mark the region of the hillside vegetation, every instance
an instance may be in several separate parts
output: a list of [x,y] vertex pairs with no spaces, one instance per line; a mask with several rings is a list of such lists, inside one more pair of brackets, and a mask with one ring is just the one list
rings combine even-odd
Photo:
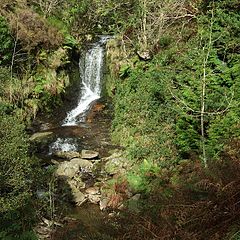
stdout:
[[[112,129],[113,140],[125,146],[127,157],[136,164],[126,178],[132,188],[143,194],[141,214],[134,214],[129,223],[132,227],[130,231],[131,239],[225,239],[238,239],[239,195],[237,170],[239,166],[239,103],[240,85],[239,5],[237,1],[173,1],[139,1],[138,10],[134,15],[130,15],[123,31],[113,40],[108,45],[108,54],[110,73],[108,80],[109,93],[113,95],[115,114]],[[230,231],[234,232],[233,236],[228,235]]]

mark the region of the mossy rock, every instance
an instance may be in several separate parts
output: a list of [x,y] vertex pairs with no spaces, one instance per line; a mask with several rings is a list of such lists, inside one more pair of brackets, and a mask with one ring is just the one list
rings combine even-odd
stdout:
[[47,140],[47,141],[51,139],[53,136],[53,132],[48,131],[46,132],[39,132],[35,133],[30,137],[30,141],[35,142],[41,142],[45,140]]

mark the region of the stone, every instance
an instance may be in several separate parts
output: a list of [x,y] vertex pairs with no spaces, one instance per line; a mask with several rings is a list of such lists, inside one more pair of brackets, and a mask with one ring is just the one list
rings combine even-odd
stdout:
[[90,161],[83,159],[77,158],[75,158],[69,161],[65,161],[61,163],[57,166],[56,175],[61,176],[72,179],[74,176],[78,176],[81,171],[84,172],[91,172],[93,165]]
[[100,210],[103,210],[107,208],[109,200],[110,199],[106,197],[102,197],[100,200],[99,204]]
[[134,195],[129,199],[133,201],[137,201],[141,198],[141,194],[136,194]]
[[67,182],[69,185],[71,189],[84,189],[86,185],[81,179],[80,177],[75,177],[72,179],[68,179]]
[[94,204],[98,204],[100,202],[101,196],[102,195],[89,195],[88,198],[90,202]]
[[73,158],[70,162],[71,164],[75,164],[79,165],[79,167],[82,171],[86,172],[91,170],[93,167],[93,163],[88,160],[79,158]]
[[99,153],[95,151],[89,150],[82,150],[81,154],[81,158],[86,159],[94,159],[99,157]]
[[73,196],[74,200],[78,206],[79,206],[87,200],[85,196],[85,194],[80,191],[72,191]]
[[35,133],[30,137],[30,141],[41,141],[45,139],[48,139],[53,136],[53,132],[48,131],[46,132],[39,132]]
[[99,188],[100,187],[98,187],[94,186],[96,187],[91,187],[85,190],[87,191],[84,191],[88,194],[93,195],[99,194],[100,193]]
[[146,51],[137,51],[137,53],[140,59],[146,61],[151,60],[151,58],[152,58],[150,53],[149,50],[144,50]]
[[53,126],[49,123],[42,123],[40,126],[40,130],[42,131],[46,131],[53,128]]
[[43,199],[48,197],[48,191],[42,189],[38,189],[36,192],[36,194],[39,199]]
[[53,159],[51,159],[51,163],[55,165],[58,165],[61,164],[57,161]]
[[55,156],[59,158],[66,159],[70,159],[70,160],[74,158],[77,158],[81,156],[79,152],[70,151],[64,152],[66,151],[58,151],[54,153],[54,157]]
[[60,176],[68,178],[72,178],[77,174],[79,173],[79,164],[73,164],[69,162],[62,162],[64,163],[60,163],[57,168],[56,173],[57,176]]

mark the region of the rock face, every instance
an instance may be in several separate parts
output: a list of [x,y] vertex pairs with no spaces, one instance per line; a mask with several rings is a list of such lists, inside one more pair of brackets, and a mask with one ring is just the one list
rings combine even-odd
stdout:
[[90,159],[88,160],[92,159],[95,159],[99,157],[99,153],[95,151],[89,150],[82,150],[81,154],[81,158],[86,159]]

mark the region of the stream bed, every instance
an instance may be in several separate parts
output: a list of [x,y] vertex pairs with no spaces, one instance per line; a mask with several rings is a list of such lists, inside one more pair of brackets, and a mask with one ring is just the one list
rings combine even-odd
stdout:
[[[54,161],[57,165],[64,160],[57,157],[55,153],[62,152],[81,152],[82,149],[98,152],[100,158],[104,158],[110,156],[112,151],[121,148],[111,143],[110,133],[111,123],[111,105],[105,99],[101,98],[105,45],[109,37],[100,37],[99,41],[91,45],[83,52],[79,62],[79,67],[80,77],[79,82],[80,86],[78,95],[72,105],[69,111],[64,113],[60,110],[61,114],[56,114],[50,118],[42,117],[36,121],[37,131],[41,133],[51,133],[51,137],[37,146],[36,155],[45,162],[45,166],[51,165]],[[114,218],[109,216],[109,212],[100,210],[99,205],[89,203],[88,201],[84,202],[81,206],[77,206],[71,201],[66,209],[60,214],[64,219],[55,219],[63,225],[53,228],[55,230],[41,239],[64,240],[71,240],[84,239],[88,240],[95,239],[113,239],[118,233],[118,227],[115,223]],[[59,212],[55,215],[59,218]],[[61,194],[56,197],[61,198]]]

